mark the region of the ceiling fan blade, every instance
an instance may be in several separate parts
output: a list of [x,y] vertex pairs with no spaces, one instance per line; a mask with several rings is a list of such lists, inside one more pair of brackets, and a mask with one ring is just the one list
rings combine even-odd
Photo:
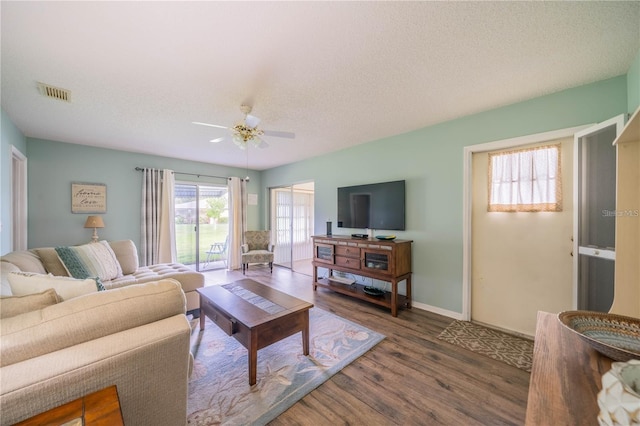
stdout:
[[282,138],[286,138],[293,139],[295,138],[295,134],[291,132],[277,131],[268,130],[264,130],[263,133],[264,135]]
[[227,126],[224,126],[212,124],[200,122],[192,122],[192,124],[207,126],[212,127],[225,129],[229,129],[228,128]]
[[222,137],[221,137],[214,139],[210,140],[210,142],[215,143],[217,143],[222,141],[226,138]]
[[256,137],[253,140],[255,146],[261,149],[264,149],[269,147],[269,143],[268,145],[262,138]]
[[245,118],[245,123],[248,127],[253,128],[257,127],[257,126],[260,122],[261,121],[260,118],[247,114]]

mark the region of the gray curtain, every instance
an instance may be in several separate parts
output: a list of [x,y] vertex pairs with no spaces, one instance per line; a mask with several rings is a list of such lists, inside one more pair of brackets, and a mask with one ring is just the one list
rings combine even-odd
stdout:
[[168,169],[161,170],[146,168],[143,171],[142,193],[141,254],[140,264],[143,266],[161,263],[171,263],[176,261],[175,232],[175,219],[174,178],[173,171]]
[[247,199],[246,180],[235,177],[230,177],[228,183],[229,205],[230,212],[229,217],[229,227],[228,270],[233,270],[241,268],[241,246],[243,243],[243,237],[246,230],[247,212]]

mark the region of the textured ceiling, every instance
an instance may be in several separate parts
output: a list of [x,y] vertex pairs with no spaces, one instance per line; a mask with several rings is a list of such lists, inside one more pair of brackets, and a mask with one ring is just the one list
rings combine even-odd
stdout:
[[[254,106],[252,114],[261,118],[263,129],[296,132],[296,139],[265,138],[271,147],[263,150],[249,149],[249,167],[258,170],[277,166],[456,118],[627,73],[640,48],[640,2],[143,2],[1,2],[1,106],[25,136],[242,167],[246,166],[247,156],[230,141],[213,144],[208,140],[227,135],[227,130],[193,125],[193,120],[229,126],[243,118],[239,108],[243,102]],[[71,103],[44,98],[37,89],[37,81],[71,90]]]

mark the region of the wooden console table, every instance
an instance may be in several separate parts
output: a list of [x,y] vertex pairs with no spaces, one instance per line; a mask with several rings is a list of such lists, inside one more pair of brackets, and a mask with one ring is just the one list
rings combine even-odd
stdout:
[[[396,317],[398,306],[405,306],[411,309],[411,240],[379,240],[371,238],[355,238],[348,236],[324,236],[312,236],[314,245],[313,272],[314,291],[319,286],[328,288],[334,291],[386,307],[391,309],[392,316]],[[379,296],[372,296],[364,292],[364,285],[356,284],[349,285],[318,277],[318,267],[329,269],[329,276],[334,270],[385,281],[391,283],[391,291]],[[406,295],[398,294],[398,283],[406,279]]]
[[528,397],[525,425],[531,426],[558,425],[597,425],[598,408],[597,395],[602,386],[601,377],[610,369],[612,360],[596,351],[591,346],[561,324],[556,314],[538,312],[532,368]]
[[61,406],[57,407],[16,424],[15,426],[40,426],[44,425],[53,426],[65,425],[92,426],[108,425],[111,426],[123,426],[124,422],[122,417],[116,385],[114,385],[70,402]]

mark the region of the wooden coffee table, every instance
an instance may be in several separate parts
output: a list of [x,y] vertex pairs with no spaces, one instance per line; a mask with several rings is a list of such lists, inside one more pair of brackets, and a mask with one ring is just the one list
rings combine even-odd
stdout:
[[235,337],[248,351],[249,384],[253,386],[256,382],[257,360],[257,351],[298,332],[302,332],[303,355],[309,355],[309,310],[314,305],[249,279],[244,279],[229,284],[208,286],[197,289],[200,296],[200,329],[205,330],[205,316],[210,319],[229,335]]

